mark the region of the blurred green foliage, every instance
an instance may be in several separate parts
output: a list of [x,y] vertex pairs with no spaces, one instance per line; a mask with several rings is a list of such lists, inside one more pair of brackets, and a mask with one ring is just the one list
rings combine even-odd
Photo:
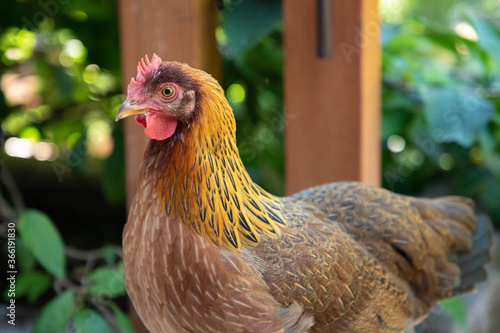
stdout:
[[[117,105],[122,101],[116,8],[116,1],[57,1],[39,2],[32,1],[2,2],[0,8],[2,15],[0,30],[0,70],[2,74],[2,91],[0,120],[6,137],[12,136],[31,140],[32,155],[39,160],[50,160],[52,168],[61,181],[65,173],[95,173],[108,164],[122,164],[123,156],[121,125],[114,122],[114,114]],[[117,168],[118,172],[113,173],[113,177],[103,177],[103,190],[108,199],[117,202],[125,200],[124,174]],[[115,161],[100,162],[111,154],[114,145],[117,146],[113,155]],[[44,146],[51,151],[43,155]],[[36,145],[41,142],[51,145]],[[113,140],[113,136],[117,136],[120,140]]]
[[[382,107],[383,182],[385,187],[402,193],[431,195],[458,194],[473,197],[498,225],[500,218],[500,93],[500,24],[495,18],[500,14],[498,0],[471,1],[381,0],[383,58]],[[19,157],[37,160],[32,172],[45,176],[48,169],[60,181],[71,175],[100,179],[101,190],[110,203],[123,203],[125,199],[122,124],[113,121],[117,107],[122,102],[116,1],[91,0],[39,1],[18,0],[0,2],[0,119],[10,155],[1,151],[3,171],[16,168]],[[113,244],[89,251],[75,250],[63,240],[50,217],[37,210],[27,210],[3,174],[0,189],[1,223],[18,220],[17,257],[19,267],[17,297],[32,303],[45,304],[35,323],[35,331],[62,331],[70,321],[77,330],[106,332],[117,328],[122,332],[133,332],[127,318],[114,299],[125,294],[120,253]],[[283,66],[281,2],[274,0],[223,0],[220,25],[215,32],[223,63],[223,85],[235,113],[240,154],[253,179],[275,194],[283,194]],[[455,318],[463,317],[463,303],[459,301],[448,306]]]
[[475,198],[480,209],[487,212],[497,224],[500,220],[500,207],[498,203],[500,192],[500,75],[499,58],[500,37],[499,22],[494,19],[499,15],[498,1],[483,0],[454,2],[410,1],[399,2],[398,12],[391,11],[391,5],[396,7],[396,2],[390,1],[382,2],[382,16],[388,23],[383,25],[383,114],[382,137],[384,141],[383,162],[383,185],[394,191],[410,194],[421,193],[432,195],[457,194]]
[[[2,155],[2,179],[0,187],[0,216],[2,225],[17,220],[16,255],[17,273],[15,298],[17,307],[26,302],[42,308],[33,325],[33,332],[61,332],[70,326],[80,332],[134,332],[130,322],[123,310],[125,291],[120,247],[113,245],[105,245],[94,250],[79,250],[62,238],[58,226],[74,222],[74,212],[56,224],[51,218],[39,210],[25,208],[22,197],[29,193],[18,193],[10,175],[36,174],[38,179],[53,178],[54,185],[66,183],[71,187],[71,179],[78,177],[90,181],[94,178],[100,179],[101,190],[110,205],[125,202],[123,134],[121,124],[115,124],[114,115],[118,106],[122,101],[116,1],[57,1],[19,1],[0,2],[0,120],[6,141]],[[78,202],[80,194],[72,192],[73,201]],[[19,167],[30,171],[17,174]],[[47,196],[51,196],[53,188],[47,188]],[[80,203],[91,208],[91,203],[84,201]],[[3,300],[11,298],[4,291]]]

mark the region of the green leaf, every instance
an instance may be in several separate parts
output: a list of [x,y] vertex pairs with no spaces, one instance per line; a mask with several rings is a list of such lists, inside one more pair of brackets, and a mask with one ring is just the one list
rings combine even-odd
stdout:
[[33,333],[47,333],[45,332],[58,333],[63,332],[73,313],[74,309],[74,296],[72,290],[68,290],[63,293],[52,300],[43,307],[35,322]]
[[135,331],[131,322],[127,315],[115,304],[114,303],[110,303],[110,307],[114,313],[119,332],[124,333],[135,333]]
[[35,267],[35,259],[29,248],[26,245],[22,238],[18,238],[16,241],[16,256],[18,260],[19,268],[24,272],[31,272]]
[[421,90],[424,102],[424,112],[431,135],[432,139],[439,143],[446,142],[455,142],[465,147],[470,147],[476,140],[479,133],[486,125],[489,121],[495,110],[493,103],[482,98],[473,93],[451,88],[433,88]]
[[74,328],[76,333],[95,333],[97,332],[102,333],[106,333],[110,332],[109,326],[105,320],[102,315],[95,311],[87,308],[83,308],[75,315],[73,323],[74,323]]
[[228,42],[232,49],[235,58],[239,58],[246,50],[257,43],[261,39],[275,28],[281,19],[281,1],[259,0],[245,0],[243,1],[234,1],[226,3],[223,12],[223,17],[222,26],[227,37]]
[[61,278],[65,276],[65,265],[64,246],[60,234],[51,220],[47,215],[39,211],[32,209],[28,209],[21,212],[19,217],[18,230],[25,243],[39,263],[49,272],[56,276]]
[[95,270],[89,275],[89,279],[91,282],[90,293],[95,296],[102,297],[113,298],[119,296],[126,295],[126,291],[123,276],[123,266],[122,264],[115,268],[100,268]]
[[30,303],[33,303],[52,286],[52,277],[46,274],[39,272],[37,277],[33,280],[32,284],[27,294],[27,298]]
[[440,302],[440,305],[447,313],[453,320],[456,323],[463,329],[467,328],[467,315],[465,303],[462,297],[456,297],[447,299]]

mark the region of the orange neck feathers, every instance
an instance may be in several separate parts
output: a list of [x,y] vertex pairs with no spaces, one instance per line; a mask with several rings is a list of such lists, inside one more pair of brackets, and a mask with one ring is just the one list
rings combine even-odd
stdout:
[[195,116],[190,123],[182,124],[171,138],[163,141],[151,140],[146,152],[141,178],[146,173],[156,170],[159,181],[156,187],[163,201],[166,215],[177,218],[199,235],[206,238],[215,246],[224,246],[234,250],[240,249],[242,244],[254,245],[259,243],[261,233],[275,236],[279,234],[279,225],[285,225],[282,213],[282,202],[252,182],[239,156],[235,136],[235,122],[232,110],[225,97],[222,89],[215,79],[202,71],[194,70],[193,76],[200,82],[201,90],[198,97]]

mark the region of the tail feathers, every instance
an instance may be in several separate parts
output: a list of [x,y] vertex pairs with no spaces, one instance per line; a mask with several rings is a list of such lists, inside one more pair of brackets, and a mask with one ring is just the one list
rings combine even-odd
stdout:
[[473,291],[474,291],[474,285],[487,279],[487,274],[484,266],[492,259],[489,251],[492,245],[493,239],[493,228],[491,222],[487,216],[479,216],[477,219],[477,228],[474,234],[472,250],[468,253],[458,255],[455,260],[454,260],[461,270],[460,283],[453,291],[453,295],[456,296]]

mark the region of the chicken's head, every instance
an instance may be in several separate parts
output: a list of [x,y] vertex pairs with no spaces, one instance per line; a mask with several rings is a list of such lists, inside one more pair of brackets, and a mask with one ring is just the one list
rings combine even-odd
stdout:
[[116,115],[116,120],[135,115],[136,121],[145,128],[145,134],[152,139],[159,140],[164,140],[170,137],[175,133],[179,122],[187,122],[193,115],[196,103],[196,93],[199,88],[197,82],[191,79],[189,75],[185,75],[185,65],[174,62],[163,62],[155,53],[150,62],[147,56],[138,63],[136,79],[132,78],[128,86],[128,94],[127,99],[120,107]]

